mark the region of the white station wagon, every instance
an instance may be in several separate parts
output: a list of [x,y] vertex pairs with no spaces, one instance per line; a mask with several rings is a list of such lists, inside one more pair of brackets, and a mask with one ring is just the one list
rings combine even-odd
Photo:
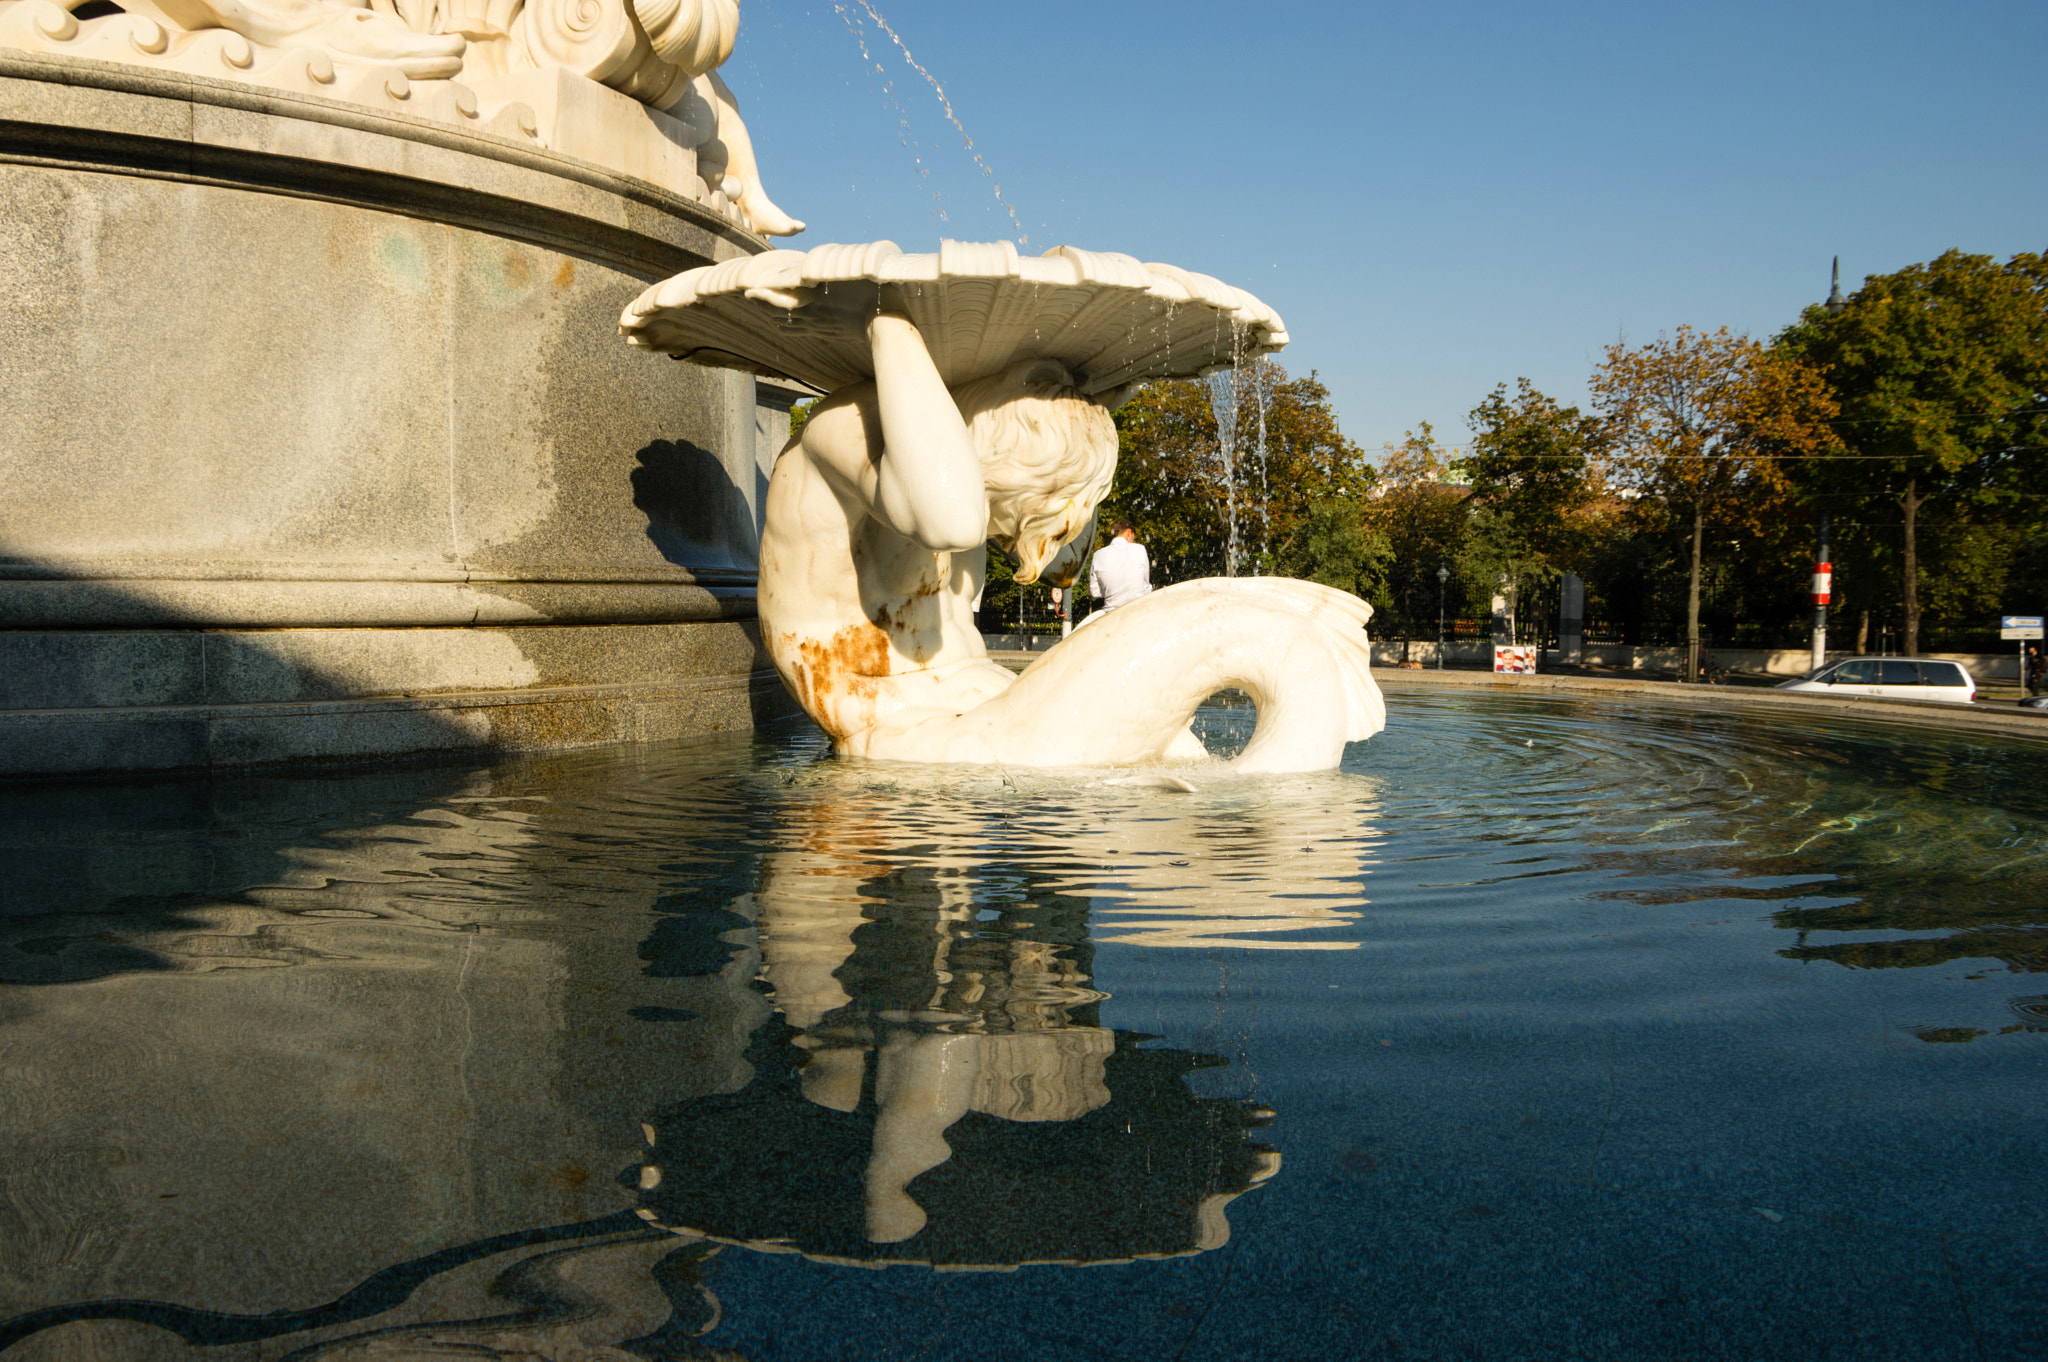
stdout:
[[1835,663],[1798,680],[1779,684],[1778,689],[1810,693],[1971,704],[1977,689],[1973,680],[1957,663],[1897,657],[1859,657]]

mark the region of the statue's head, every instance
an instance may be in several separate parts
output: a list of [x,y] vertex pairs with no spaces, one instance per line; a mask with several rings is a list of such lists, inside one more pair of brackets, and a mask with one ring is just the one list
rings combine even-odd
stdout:
[[989,539],[1019,559],[1016,581],[1030,583],[1065,544],[1087,529],[1114,476],[1119,438],[1107,408],[1081,392],[1072,373],[1056,360],[1024,360],[997,374],[961,386],[953,392],[981,461],[990,506]]

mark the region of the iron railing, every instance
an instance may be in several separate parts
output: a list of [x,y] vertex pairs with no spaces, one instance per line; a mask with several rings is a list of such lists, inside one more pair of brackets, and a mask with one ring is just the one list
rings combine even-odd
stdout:
[[[1061,622],[1044,587],[1019,590],[1000,603],[986,604],[975,618],[984,636],[1028,641],[1032,648],[1046,647],[1061,636]],[[1803,649],[1811,645],[1810,622],[1759,622],[1706,618],[1701,621],[1702,646],[1721,649]],[[1583,622],[1582,637],[1584,644],[1666,648],[1684,647],[1688,639],[1685,618],[1589,617]],[[2000,638],[1997,629],[1981,621],[1922,620],[1919,650],[1924,653],[2009,653],[2018,645]],[[1434,644],[1439,633],[1435,616],[1409,622],[1383,609],[1369,627],[1375,643],[1397,644],[1404,635],[1414,644]],[[1494,629],[1491,615],[1447,616],[1442,623],[1445,642],[1464,644],[1490,641]],[[1903,646],[1903,629],[1897,620],[1873,619],[1862,650],[1874,654],[1897,653]],[[1556,617],[1520,620],[1516,641],[1554,650],[1560,643]],[[1830,620],[1829,645],[1831,653],[1856,650],[1857,619],[1838,615]],[[1084,595],[1076,603],[1075,625],[1100,606]]]

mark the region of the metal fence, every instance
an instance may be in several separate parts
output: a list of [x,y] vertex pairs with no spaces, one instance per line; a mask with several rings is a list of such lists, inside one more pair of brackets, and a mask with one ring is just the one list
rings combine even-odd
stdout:
[[[1702,619],[1701,642],[1710,647],[1750,649],[1803,649],[1811,646],[1811,622],[1757,622]],[[1687,641],[1686,621],[1681,618],[1641,620],[1585,620],[1584,641],[1589,644],[1619,644],[1649,647],[1683,647]],[[2012,650],[2013,644],[2001,641],[1997,629],[1976,621],[1960,622],[1922,619],[1919,642],[1920,652],[1993,653]],[[1875,654],[1895,653],[1903,649],[1904,629],[1898,620],[1872,620],[1859,648],[1857,618],[1836,616],[1829,620],[1828,644],[1831,651],[1859,650]],[[1554,622],[1545,632],[1545,646],[1556,646]]]
[[[1728,648],[1773,649],[1805,647],[1810,643],[1810,626],[1788,624],[1702,619],[1700,634],[1704,645]],[[1587,619],[1584,623],[1584,641],[1589,644],[1609,644],[1645,647],[1681,647],[1687,643],[1687,623],[1682,619]],[[1546,642],[1554,645],[1556,628],[1552,627]]]
[[[976,615],[977,627],[984,636],[1008,638],[1016,641],[1018,646],[1043,648],[1062,635],[1062,622],[1051,601],[1049,589],[1033,586],[1016,591],[1011,599],[996,601],[985,599],[983,608]],[[1077,625],[1095,605],[1082,592],[1074,604],[1076,611],[1073,622]]]
[[[1012,646],[1043,649],[1061,636],[1061,622],[1044,587],[1030,587],[997,604],[986,604],[975,619],[985,637],[1012,639]],[[1810,621],[1765,623],[1706,618],[1700,623],[1703,646],[1726,649],[1804,649],[1811,645]],[[1584,644],[1682,648],[1688,640],[1685,618],[1590,618],[1582,622]],[[2011,653],[2017,645],[2001,639],[1996,627],[1985,622],[1922,619],[1920,652]],[[1439,635],[1436,617],[1409,622],[1383,610],[1369,626],[1375,642],[1398,643],[1404,636],[1416,643],[1433,644]],[[1446,643],[1469,643],[1493,638],[1493,618],[1489,615],[1447,617],[1441,622]],[[1872,619],[1860,651],[1876,654],[1897,653],[1903,646],[1903,628],[1896,619]],[[1516,642],[1550,648],[1559,646],[1556,618],[1519,620]],[[1830,619],[1829,646],[1833,652],[1857,650],[1858,618],[1838,615]],[[1098,605],[1082,596],[1074,602],[1076,626]]]

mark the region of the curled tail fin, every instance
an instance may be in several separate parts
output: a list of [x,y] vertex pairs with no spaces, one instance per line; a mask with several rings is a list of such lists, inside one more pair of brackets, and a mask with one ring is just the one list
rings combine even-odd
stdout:
[[903,714],[848,744],[870,756],[943,761],[997,761],[1020,766],[1092,766],[1148,763],[1176,757],[1194,711],[1214,692],[1233,687],[1249,694],[1259,711],[1254,737],[1232,765],[1238,770],[1267,772],[1327,770],[1339,765],[1346,743],[1368,737],[1385,727],[1384,703],[1372,676],[1366,626],[1372,608],[1354,596],[1322,585],[1280,578],[1198,580],[1164,588],[1089,623],[1034,662],[1006,692],[963,714]]
[[[1275,646],[1286,648],[1302,665],[1300,670],[1282,668],[1266,692],[1240,681],[1259,708],[1259,723],[1252,742],[1234,764],[1243,769],[1291,770],[1328,768],[1269,763],[1279,759],[1278,747],[1305,739],[1304,727],[1326,735],[1316,741],[1335,744],[1334,767],[1345,743],[1368,738],[1385,728],[1384,697],[1371,675],[1368,627],[1373,607],[1353,594],[1315,583],[1285,578],[1205,579],[1185,585],[1236,604],[1256,603],[1269,614],[1265,632]],[[1312,699],[1317,706],[1330,705],[1327,725],[1292,711]],[[1328,663],[1329,677],[1322,676],[1322,662]]]

